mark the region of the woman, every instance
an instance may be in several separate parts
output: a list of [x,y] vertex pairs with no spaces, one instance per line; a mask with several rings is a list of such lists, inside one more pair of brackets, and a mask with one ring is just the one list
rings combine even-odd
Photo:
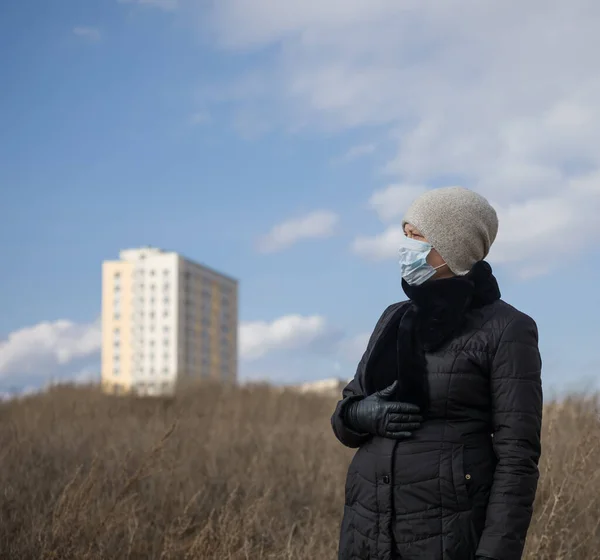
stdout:
[[497,282],[485,259],[498,232],[497,214],[484,197],[462,187],[430,190],[413,202],[403,221],[405,237],[400,250],[402,285],[409,300],[389,306],[377,323],[354,378],[345,388],[331,420],[335,435],[345,446],[358,449],[348,469],[339,552],[339,560],[521,560],[537,486],[542,410],[541,365],[536,324],[533,319],[501,300]]

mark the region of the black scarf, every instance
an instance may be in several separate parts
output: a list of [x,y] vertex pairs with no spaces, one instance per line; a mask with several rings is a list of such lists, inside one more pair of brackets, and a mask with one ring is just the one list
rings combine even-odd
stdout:
[[500,291],[490,265],[484,261],[477,262],[468,275],[428,281],[419,286],[411,286],[403,280],[403,288],[410,301],[396,326],[387,330],[389,338],[382,342],[382,350],[377,357],[377,364],[372,371],[376,378],[371,380],[372,390],[379,390],[389,385],[395,377],[399,381],[398,385],[397,400],[418,404],[424,413],[428,407],[429,390],[427,383],[425,352],[433,352],[458,334],[465,323],[469,311],[491,303],[500,298]]

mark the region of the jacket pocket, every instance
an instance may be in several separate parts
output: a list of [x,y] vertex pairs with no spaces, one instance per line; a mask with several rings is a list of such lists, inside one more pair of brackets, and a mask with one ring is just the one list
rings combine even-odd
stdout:
[[462,510],[466,510],[471,508],[471,502],[467,485],[471,478],[471,474],[465,472],[464,465],[464,445],[457,444],[452,447],[452,471],[453,483],[458,507]]

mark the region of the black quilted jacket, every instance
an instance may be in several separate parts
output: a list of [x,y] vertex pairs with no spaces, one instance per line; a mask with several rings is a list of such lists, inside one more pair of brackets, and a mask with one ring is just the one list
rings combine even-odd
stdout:
[[531,318],[501,300],[492,303],[468,312],[467,319],[459,334],[436,350],[425,354],[430,403],[425,421],[411,439],[403,442],[353,433],[343,422],[343,408],[350,401],[364,397],[373,365],[372,354],[384,338],[383,334],[397,324],[406,308],[404,303],[394,304],[386,309],[375,328],[353,380],[345,387],[331,420],[335,436],[347,447],[358,449],[348,469],[338,560],[471,560],[478,556],[499,560],[521,560],[537,485],[542,411],[541,364],[536,323]]

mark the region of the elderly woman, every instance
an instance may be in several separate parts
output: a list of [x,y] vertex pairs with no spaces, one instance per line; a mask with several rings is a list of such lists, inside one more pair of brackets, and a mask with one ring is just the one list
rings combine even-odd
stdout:
[[537,487],[542,411],[541,364],[535,320],[501,300],[498,285],[486,258],[498,231],[497,214],[485,198],[465,188],[451,187],[427,191],[412,204],[403,221],[405,236],[400,248],[401,283],[408,300],[390,305],[379,319],[352,381],[345,387],[332,418],[333,432],[343,445],[357,449],[348,470],[339,551],[339,560],[521,560]]

